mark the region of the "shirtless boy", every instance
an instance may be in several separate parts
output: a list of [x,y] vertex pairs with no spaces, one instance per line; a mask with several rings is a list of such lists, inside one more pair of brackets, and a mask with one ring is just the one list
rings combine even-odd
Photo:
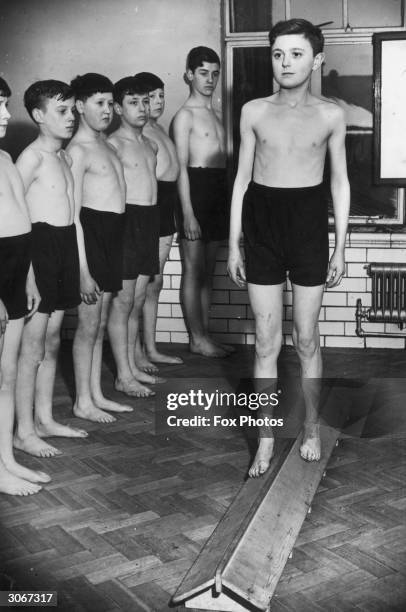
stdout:
[[[319,69],[323,61],[323,37],[320,29],[301,18],[275,24],[270,33],[273,75],[280,88],[276,93],[266,98],[253,100],[244,105],[241,116],[241,141],[238,171],[234,185],[232,202],[228,267],[231,278],[240,288],[247,282],[256,328],[254,376],[259,384],[268,385],[277,378],[277,360],[282,344],[282,292],[288,270],[293,292],[293,341],[300,361],[302,382],[306,411],[301,455],[304,460],[318,460],[321,452],[318,419],[318,406],[322,368],[318,323],[324,288],[338,286],[344,273],[344,250],[349,210],[350,194],[346,168],[345,141],[345,122],[343,112],[334,102],[312,96],[308,89],[312,71]],[[332,193],[335,221],[335,249],[329,262],[328,211],[322,187],[324,165],[327,150],[330,156]],[[259,447],[249,474],[255,477],[265,473],[272,457],[274,441],[271,428],[259,431]],[[239,250],[241,231],[244,235],[245,266]]]
[[[21,179],[9,155],[5,151],[0,151],[0,216],[1,220],[0,229],[0,493],[15,495],[28,495],[38,492],[41,488],[40,484],[51,480],[47,474],[24,467],[16,462],[13,452],[13,433],[15,409],[15,392],[18,356],[24,323],[24,317],[27,313],[34,314],[38,307],[40,299],[30,262],[31,224],[28,214]],[[0,78],[0,138],[4,138],[10,116],[7,106],[11,91],[4,79]]]
[[159,352],[157,348],[155,338],[159,296],[163,285],[163,271],[170,252],[175,231],[175,208],[177,201],[177,180],[179,173],[179,165],[174,144],[158,121],[165,109],[165,100],[164,83],[159,77],[151,73],[144,72],[137,75],[145,80],[148,87],[150,104],[149,119],[142,132],[150,139],[154,141],[158,148],[156,173],[158,181],[157,203],[159,208],[160,223],[159,236],[159,272],[147,286],[146,298],[143,310],[143,331],[144,345],[147,357],[153,363],[179,364],[183,363],[182,358]]
[[76,106],[79,117],[79,128],[66,150],[72,160],[72,168],[76,216],[81,220],[77,226],[80,268],[80,280],[82,301],[78,308],[78,324],[73,344],[73,357],[77,396],[73,409],[75,416],[93,421],[106,423],[116,421],[106,410],[115,412],[132,411],[131,407],[123,406],[104,397],[101,388],[101,376],[103,341],[112,294],[122,290],[122,245],[124,229],[125,185],[122,165],[113,147],[107,143],[104,133],[113,119],[113,85],[107,77],[92,72],[73,79],[71,84],[76,100]]
[[156,202],[157,195],[156,164],[157,145],[143,135],[143,129],[148,120],[149,104],[148,87],[142,77],[125,77],[114,85],[114,107],[121,120],[121,125],[107,140],[114,147],[123,165],[126,185],[126,197],[123,270],[123,287],[113,299],[108,324],[110,340],[117,367],[116,389],[132,396],[149,396],[155,393],[141,383],[155,383],[162,380],[145,372],[143,368],[148,366],[139,338],[139,320],[145,300],[146,290],[150,277],[159,272],[159,214]]
[[35,456],[46,457],[57,455],[61,452],[42,439],[48,436],[85,437],[88,432],[57,423],[52,417],[52,403],[57,357],[60,341],[60,331],[65,309],[76,307],[80,303],[78,251],[74,218],[73,180],[70,168],[71,160],[62,149],[64,139],[71,138],[74,126],[74,99],[72,89],[65,83],[53,80],[35,82],[24,94],[24,103],[29,114],[38,127],[40,135],[20,155],[16,164],[23,181],[32,227],[32,263],[41,300],[38,310],[25,325],[18,367],[16,397],[17,427],[14,440],[15,447]]
[[220,345],[210,338],[208,328],[212,281],[218,246],[228,235],[228,212],[226,178],[226,160],[224,136],[224,129],[219,118],[212,105],[212,98],[219,78],[220,68],[220,61],[216,52],[209,48],[200,46],[192,49],[188,54],[186,76],[190,85],[190,95],[173,119],[173,133],[180,166],[178,185],[181,207],[178,226],[183,254],[184,273],[182,288],[182,299],[190,340],[189,351],[211,357],[226,357],[230,347]]

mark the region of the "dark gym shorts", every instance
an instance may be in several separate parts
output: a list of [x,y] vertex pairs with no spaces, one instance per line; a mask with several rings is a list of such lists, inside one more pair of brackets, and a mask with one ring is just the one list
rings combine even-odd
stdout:
[[123,259],[123,280],[131,280],[135,279],[140,275],[152,276],[159,273],[159,210],[158,205],[149,206],[130,204],[126,204],[125,219]]
[[[226,169],[219,168],[188,167],[188,171],[190,186],[190,196],[194,214],[201,228],[201,239],[205,242],[216,241],[220,241],[228,238],[229,228],[229,203],[227,187],[227,178]],[[177,220],[178,229],[180,238],[185,238],[184,231],[182,210],[179,202]]]
[[19,319],[25,316],[27,313],[26,280],[31,260],[31,233],[27,233],[20,235],[0,238],[0,298],[6,307],[9,319]]
[[175,211],[178,201],[177,181],[164,181],[158,180],[157,185],[158,185],[157,202],[159,208],[160,222],[159,236],[161,237],[174,234],[176,230],[175,223]]
[[101,290],[114,293],[122,290],[123,256],[124,214],[107,211],[96,210],[86,207],[82,207],[80,213],[80,220],[83,229],[86,255],[89,271]]
[[247,281],[254,284],[267,285],[279,284],[285,281],[288,270],[291,282],[304,286],[315,286],[325,284],[329,258],[328,221],[328,208],[323,186],[319,185],[301,188],[274,188],[251,182],[244,196],[242,215],[242,226],[244,237],[245,265]]
[[38,222],[32,224],[32,260],[37,287],[41,296],[41,300],[38,312],[50,314],[56,310],[64,310],[73,308],[81,302],[80,291],[79,261],[76,234],[76,228],[74,224],[67,226],[56,226],[43,222]]

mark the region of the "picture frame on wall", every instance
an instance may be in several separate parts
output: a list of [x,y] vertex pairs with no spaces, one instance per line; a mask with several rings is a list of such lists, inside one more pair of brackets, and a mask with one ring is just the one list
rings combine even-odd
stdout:
[[374,182],[378,185],[389,185],[406,186],[406,39],[406,32],[385,32],[373,34],[374,88]]

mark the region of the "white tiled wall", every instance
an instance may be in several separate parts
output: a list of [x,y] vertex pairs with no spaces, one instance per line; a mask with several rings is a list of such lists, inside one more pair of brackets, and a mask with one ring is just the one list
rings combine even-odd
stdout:
[[[371,302],[370,290],[371,282],[364,267],[369,262],[406,262],[406,234],[399,233],[373,234],[351,232],[348,237],[346,253],[346,275],[339,287],[326,291],[320,315],[321,345],[328,347],[376,347],[405,348],[405,338],[358,338],[355,333],[355,305],[358,298],[362,299],[363,306],[370,306]],[[254,343],[254,325],[247,292],[236,287],[229,279],[226,270],[227,248],[225,244],[219,249],[214,279],[210,326],[214,336],[221,340],[233,343],[250,344]],[[158,313],[157,332],[157,340],[161,342],[175,342],[186,343],[188,339],[179,301],[179,291],[181,279],[181,263],[178,245],[173,245],[165,270],[165,280]],[[288,281],[284,295],[285,309],[285,319],[283,327],[285,344],[291,344],[292,294]],[[398,326],[381,323],[362,323],[365,331],[401,333]],[[73,311],[65,315],[64,337],[72,337],[77,318]],[[331,246],[334,238],[331,234]]]

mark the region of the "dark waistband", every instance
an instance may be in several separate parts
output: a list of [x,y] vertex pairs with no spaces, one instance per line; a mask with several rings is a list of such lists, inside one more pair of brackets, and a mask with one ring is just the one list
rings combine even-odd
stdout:
[[106,218],[112,218],[110,219],[122,217],[124,214],[124,212],[120,213],[115,212],[111,211],[107,211],[94,209],[84,206],[82,206],[80,211],[81,215],[82,213],[86,215],[92,216],[96,216]]
[[57,226],[50,224],[46,222],[34,222],[36,223],[32,223],[32,231],[42,229],[48,229],[53,232],[58,233],[66,233],[77,230],[76,229],[76,227],[74,223],[64,226]]
[[26,233],[13,236],[10,236],[0,237],[0,246],[6,246],[9,244],[16,244],[20,242],[24,242],[28,240],[31,236],[31,231]]
[[204,175],[213,175],[219,176],[226,175],[226,168],[206,167],[190,167],[190,166],[187,168],[189,173],[192,173]]
[[166,181],[158,180],[157,183],[158,188],[158,192],[170,193],[171,194],[177,193],[177,181]]
[[261,184],[251,181],[249,184],[249,189],[258,193],[262,193],[264,195],[281,195],[294,196],[310,194],[320,192],[323,188],[323,182],[313,186],[297,187],[273,187]]
[[125,211],[126,213],[141,214],[152,214],[159,209],[157,204],[153,205],[144,205],[130,204],[126,204]]

